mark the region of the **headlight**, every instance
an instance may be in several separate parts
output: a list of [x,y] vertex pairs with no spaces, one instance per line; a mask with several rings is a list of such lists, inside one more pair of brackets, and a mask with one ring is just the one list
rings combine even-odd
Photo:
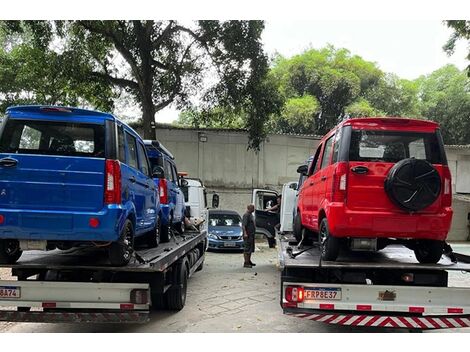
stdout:
[[217,235],[210,233],[208,234],[208,238],[215,239],[219,239],[219,237]]

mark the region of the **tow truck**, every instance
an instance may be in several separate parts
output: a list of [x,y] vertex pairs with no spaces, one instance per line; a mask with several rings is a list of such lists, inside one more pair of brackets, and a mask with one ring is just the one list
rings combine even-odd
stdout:
[[207,240],[205,231],[196,231],[192,230],[179,234],[173,231],[170,241],[153,248],[137,247],[129,264],[122,267],[110,266],[103,255],[96,254],[105,248],[74,248],[67,251],[32,251],[25,253],[17,264],[2,264],[0,267],[11,268],[13,280],[0,280],[0,321],[21,322],[74,323],[145,323],[149,321],[149,311],[165,309],[179,311],[185,306],[188,280],[195,272],[202,269],[204,260]]

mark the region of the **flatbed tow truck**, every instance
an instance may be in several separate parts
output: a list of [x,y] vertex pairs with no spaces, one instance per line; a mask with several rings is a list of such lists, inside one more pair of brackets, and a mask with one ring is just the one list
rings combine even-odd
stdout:
[[468,256],[450,252],[442,256],[440,263],[430,265],[417,263],[412,251],[400,246],[390,246],[379,252],[342,252],[336,262],[322,261],[318,246],[315,242],[310,245],[298,245],[291,233],[279,234],[278,240],[281,275],[281,288],[280,303],[284,313],[293,316],[336,325],[417,329],[423,330],[470,327],[470,277],[464,275],[470,273],[470,261]]
[[203,267],[207,239],[205,231],[187,231],[180,235],[173,233],[169,242],[163,243],[154,248],[137,248],[130,263],[122,267],[115,267],[108,265],[105,254],[96,252],[104,251],[104,248],[76,248],[65,251],[56,250],[48,252],[33,251],[25,252],[19,261],[14,265],[1,264],[0,267],[11,268],[13,277],[17,280],[0,280],[0,321],[21,322],[81,323],[144,323],[149,321],[150,310],[159,309],[180,310],[185,306],[188,278]]

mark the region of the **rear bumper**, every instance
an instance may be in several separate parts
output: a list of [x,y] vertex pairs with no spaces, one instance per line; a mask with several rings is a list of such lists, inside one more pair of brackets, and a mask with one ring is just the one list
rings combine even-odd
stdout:
[[357,237],[380,238],[404,238],[423,239],[446,240],[451,224],[453,211],[451,207],[445,208],[442,212],[435,214],[415,214],[384,212],[371,212],[353,211],[346,208],[343,203],[339,203],[330,205],[327,215],[330,232],[336,237]]
[[[0,209],[0,213],[4,218],[3,224],[0,224],[0,239],[36,240],[59,241],[116,241],[119,236],[119,225],[123,220],[125,216],[125,211],[121,206],[111,205],[98,212],[58,212],[48,211]],[[99,220],[99,226],[93,229],[89,224],[90,218],[95,218]]]

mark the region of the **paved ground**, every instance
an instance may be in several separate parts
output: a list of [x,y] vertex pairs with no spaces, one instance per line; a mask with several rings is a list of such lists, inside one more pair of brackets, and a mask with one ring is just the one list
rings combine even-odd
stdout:
[[[254,269],[242,269],[242,253],[207,253],[206,261],[203,271],[197,273],[189,280],[188,296],[185,308],[178,313],[158,312],[152,314],[150,323],[143,325],[113,325],[97,324],[85,325],[63,324],[0,323],[0,332],[376,332],[397,332],[402,330],[339,327],[286,316],[282,314],[279,302],[279,272],[276,266],[277,250],[268,248],[265,242],[257,243],[257,250],[252,259],[258,264]],[[455,277],[454,282],[468,281],[470,274],[465,277]],[[10,273],[4,270],[0,274],[0,279],[5,279]],[[468,331],[466,328],[457,331]]]

